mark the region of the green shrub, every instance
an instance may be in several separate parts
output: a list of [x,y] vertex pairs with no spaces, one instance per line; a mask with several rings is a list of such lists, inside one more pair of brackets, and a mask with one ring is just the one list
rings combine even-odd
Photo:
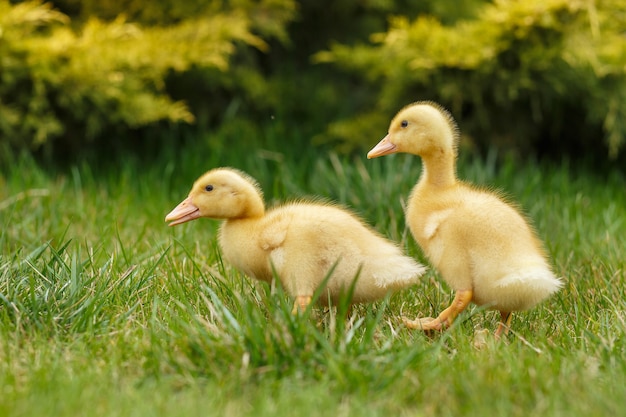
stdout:
[[162,122],[193,122],[194,116],[183,100],[176,100],[167,90],[166,79],[172,75],[200,68],[208,74],[218,74],[225,85],[232,57],[240,47],[267,48],[266,42],[251,32],[252,19],[241,10],[224,11],[216,14],[195,16],[167,26],[143,27],[119,17],[108,22],[89,17],[84,24],[74,22],[66,15],[53,9],[52,4],[33,1],[12,5],[7,0],[0,0],[0,57],[2,64],[0,75],[0,137],[13,148],[36,148],[56,142],[73,150],[97,139],[124,140],[132,130]]
[[[244,140],[264,146],[257,132],[268,128],[285,139],[304,138],[303,145],[333,142],[341,152],[362,151],[382,136],[391,117],[400,107],[415,100],[430,99],[446,105],[460,122],[466,141],[484,150],[493,146],[522,153],[543,153],[593,156],[600,160],[617,156],[626,141],[626,44],[622,38],[626,27],[626,7],[618,0],[583,1],[549,0],[513,1],[462,0],[458,2],[391,0],[312,2],[289,0],[188,1],[164,0],[57,0],[53,4],[31,1],[13,5],[7,0],[0,0],[0,160],[5,149],[43,149],[100,150],[112,145],[115,150],[130,143],[142,144],[160,134],[171,138],[232,129],[225,124],[236,122],[251,127],[252,136]],[[179,128],[193,121],[196,126]]]
[[[329,62],[358,75],[367,83],[379,86],[378,91],[363,106],[367,121],[376,119],[381,136],[391,116],[402,106],[416,100],[429,99],[444,103],[462,122],[462,129],[477,145],[485,148],[494,145],[520,151],[591,153],[615,157],[626,142],[626,44],[622,35],[626,29],[626,4],[616,0],[590,2],[563,0],[536,0],[524,1],[500,0],[482,5],[474,18],[443,24],[440,19],[425,14],[411,20],[405,17],[391,17],[389,30],[372,36],[372,43],[352,45],[336,44],[316,55],[317,62]],[[363,123],[363,115],[338,121],[330,127],[328,136],[353,144],[371,132],[372,123]],[[605,138],[605,147],[597,144],[601,137]]]

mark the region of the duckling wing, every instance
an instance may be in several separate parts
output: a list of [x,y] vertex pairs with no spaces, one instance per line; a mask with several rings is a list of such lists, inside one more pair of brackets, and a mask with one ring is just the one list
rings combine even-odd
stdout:
[[290,225],[292,224],[293,218],[292,214],[288,212],[283,211],[278,213],[271,213],[274,215],[267,216],[261,229],[258,242],[261,249],[265,251],[272,251],[280,247],[284,244]]

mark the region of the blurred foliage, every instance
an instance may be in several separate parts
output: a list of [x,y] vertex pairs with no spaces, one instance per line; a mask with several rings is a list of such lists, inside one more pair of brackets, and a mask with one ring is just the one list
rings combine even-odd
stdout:
[[[158,126],[157,122],[189,123],[194,121],[194,116],[180,94],[176,97],[168,91],[167,81],[170,76],[201,69],[205,74],[228,74],[231,59],[239,45],[264,50],[268,43],[251,31],[252,23],[246,12],[255,14],[258,8],[245,9],[249,2],[242,2],[243,7],[217,13],[191,16],[168,25],[148,26],[128,22],[122,14],[110,21],[90,17],[83,21],[74,21],[67,15],[53,8],[52,4],[30,1],[12,5],[5,0],[0,0],[0,136],[13,147],[36,149],[44,145],[62,145],[65,151],[85,147],[90,141],[101,140],[103,146],[108,142],[125,141],[135,129],[147,126]],[[278,37],[282,33],[274,28]],[[254,90],[254,82],[248,88]],[[293,4],[287,0],[281,3]]]
[[463,0],[459,1],[361,0],[312,1],[306,0],[153,0],[71,0],[11,2],[0,0],[0,158],[7,148],[44,151],[98,149],[155,139],[162,130],[186,133],[214,131],[209,146],[224,146],[220,141],[237,140],[261,147],[260,126],[287,140],[304,137],[316,144],[331,143],[344,153],[368,148],[383,135],[395,111],[414,100],[433,99],[448,107],[459,121],[466,140],[482,151],[494,147],[521,153],[592,155],[599,159],[617,156],[626,141],[626,5],[617,0]]
[[115,20],[122,14],[130,21],[137,22],[148,26],[171,25],[198,16],[212,16],[223,13],[230,14],[239,14],[248,21],[250,29],[264,37],[276,37],[284,41],[288,40],[285,24],[293,19],[295,11],[295,2],[288,0],[238,0],[232,1],[210,0],[159,0],[155,1],[135,0],[54,0],[55,6],[69,15],[75,16],[80,20],[86,20],[93,16],[97,16],[104,20]]
[[[421,15],[412,20],[404,16],[391,17],[389,30],[372,35],[371,42],[354,45],[338,44],[316,55],[317,62],[330,62],[361,77],[364,83],[378,86],[375,94],[356,117],[339,120],[330,126],[328,135],[349,143],[369,134],[376,125],[381,137],[385,132],[380,130],[402,106],[418,99],[429,99],[444,103],[462,123],[462,129],[474,144],[484,149],[493,146],[524,152],[535,151],[555,154],[559,153],[608,155],[615,157],[626,142],[626,3],[618,0],[583,1],[571,0],[496,0],[493,4],[485,3],[478,8],[475,17],[446,24],[432,15]],[[598,145],[603,135],[606,146]]]

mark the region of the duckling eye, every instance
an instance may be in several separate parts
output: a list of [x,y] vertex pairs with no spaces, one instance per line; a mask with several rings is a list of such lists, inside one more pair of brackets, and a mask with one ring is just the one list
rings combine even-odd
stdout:
[[401,127],[404,128],[406,128],[408,126],[408,122],[407,120],[403,120],[401,123]]
[[214,189],[213,185],[207,185],[205,188],[206,191],[209,192],[213,190]]

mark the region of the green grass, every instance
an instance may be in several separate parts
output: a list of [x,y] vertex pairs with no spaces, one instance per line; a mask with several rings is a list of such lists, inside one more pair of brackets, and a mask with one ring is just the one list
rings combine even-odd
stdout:
[[557,165],[464,159],[459,168],[460,177],[503,190],[530,215],[550,254],[556,273],[566,278],[565,289],[535,309],[514,316],[513,331],[502,344],[489,338],[480,350],[474,346],[478,329],[495,330],[497,314],[472,307],[448,332],[430,337],[401,327],[400,316],[435,315],[451,301],[452,293],[432,270],[418,285],[372,305],[317,312],[314,319],[290,315],[291,301],[280,289],[256,283],[223,263],[215,242],[216,222],[203,220],[168,229],[163,216],[185,197],[194,179],[209,168],[227,164],[247,171],[261,182],[269,201],[319,194],[354,208],[381,232],[402,244],[411,255],[424,259],[404,226],[402,207],[421,169],[418,158],[399,155],[370,161],[286,147],[269,131],[264,150],[241,144],[210,151],[199,145],[184,151],[168,148],[146,165],[128,156],[119,166],[93,170],[87,163],[70,169],[42,170],[28,158],[17,160],[0,178],[0,415],[111,416],[243,416],[314,415],[335,416],[526,415],[579,416],[620,414],[626,404],[626,202],[624,177],[617,173],[601,176],[569,164]]

